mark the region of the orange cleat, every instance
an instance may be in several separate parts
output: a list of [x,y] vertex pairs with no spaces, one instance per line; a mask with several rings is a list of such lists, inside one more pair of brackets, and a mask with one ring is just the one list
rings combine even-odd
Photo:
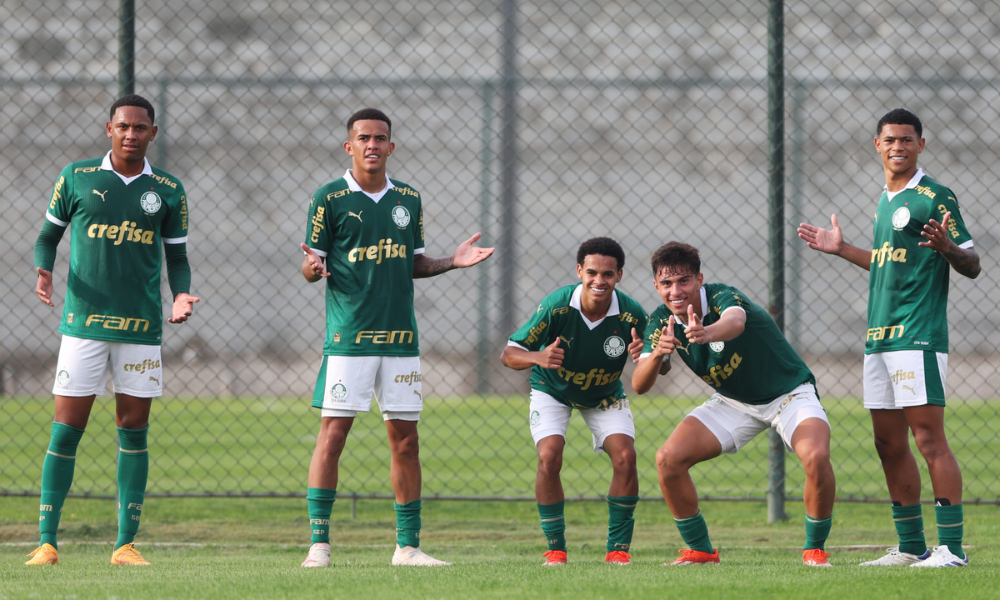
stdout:
[[143,558],[135,547],[134,543],[129,543],[122,546],[116,550],[111,558],[110,564],[115,565],[129,565],[146,566],[151,564]]
[[719,564],[719,558],[718,550],[714,549],[713,553],[709,553],[688,549],[683,549],[678,551],[682,556],[670,563],[663,563],[667,566],[675,566],[701,564]]
[[613,551],[609,551],[606,555],[605,562],[609,564],[623,565],[627,565],[631,564],[630,555],[624,551],[617,550]]
[[58,554],[57,549],[50,544],[46,543],[40,546],[28,555],[31,559],[24,564],[27,565],[54,565],[59,563]]
[[567,555],[566,551],[560,550],[551,550],[543,554],[546,558],[545,566],[559,566],[567,564]]
[[830,554],[821,549],[807,549],[803,551],[803,561],[804,565],[816,567],[830,567],[832,566],[827,559],[831,556]]

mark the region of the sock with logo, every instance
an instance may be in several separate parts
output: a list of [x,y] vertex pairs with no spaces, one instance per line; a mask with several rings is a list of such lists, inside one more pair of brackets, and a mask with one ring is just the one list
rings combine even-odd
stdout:
[[50,443],[43,463],[41,487],[39,528],[41,537],[40,545],[47,543],[58,548],[56,540],[58,527],[64,502],[72,483],[75,465],[76,452],[84,430],[53,421]]
[[952,505],[939,505],[935,506],[936,520],[938,529],[939,543],[948,547],[955,556],[964,559],[965,555],[962,546],[964,531],[963,508],[962,504]]
[[142,429],[117,428],[120,445],[118,460],[117,476],[119,507],[118,537],[115,546],[115,550],[133,541],[138,531],[148,474],[149,460],[147,440],[148,425]]
[[927,550],[925,539],[921,505],[919,504],[904,506],[893,505],[892,510],[895,526],[899,539],[899,551],[917,556],[923,555]]
[[708,533],[707,524],[700,511],[697,514],[691,517],[679,519],[675,517],[675,521],[683,541],[687,544],[690,549],[711,554],[714,550],[710,541]]
[[332,513],[332,508],[336,498],[336,490],[308,487],[307,492],[307,499],[311,530],[311,543],[329,543],[330,518]]
[[813,518],[807,514],[805,518],[806,536],[805,550],[814,549],[819,549],[824,550],[825,542],[828,538],[832,525],[832,515],[826,518],[822,519]]
[[537,506],[540,516],[542,530],[547,540],[548,550],[552,550],[566,551],[564,507],[566,501],[560,501],[555,503],[545,505],[541,504],[537,504]]
[[613,497],[609,495],[607,499],[609,511],[609,525],[607,543],[607,551],[628,551],[634,531],[634,521],[633,514],[640,496]]
[[403,504],[394,503],[396,514],[396,533],[397,545],[401,548],[408,546],[416,548],[419,547],[420,541],[421,519],[421,500],[419,499]]

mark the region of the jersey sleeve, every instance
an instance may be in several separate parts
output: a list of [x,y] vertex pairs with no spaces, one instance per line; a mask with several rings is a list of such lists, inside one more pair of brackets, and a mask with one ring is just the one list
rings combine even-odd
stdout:
[[161,233],[162,242],[165,244],[183,244],[187,242],[188,238],[189,215],[186,194],[182,184],[179,181],[176,193],[177,201],[170,205],[170,210],[162,224]]
[[418,209],[419,217],[415,226],[414,237],[415,242],[414,255],[424,253],[425,251],[424,222],[424,216],[421,202]]
[[642,354],[647,355],[651,353],[654,347],[658,342],[662,331],[662,327],[660,323],[660,319],[657,315],[658,311],[654,311],[654,313],[647,318],[643,330],[643,344]]
[[326,257],[333,245],[334,235],[329,206],[318,190],[313,196],[309,206],[307,224],[304,243],[322,257]]
[[750,301],[742,292],[735,288],[727,286],[714,294],[709,299],[709,310],[715,312],[720,316],[730,309],[738,309],[746,312],[746,308],[751,304]]
[[956,245],[965,248],[973,246],[971,234],[968,231],[961,214],[958,203],[954,194],[951,190],[946,188],[943,195],[935,206],[934,212],[936,221],[941,222],[945,213],[951,212],[947,228],[949,237]]
[[547,344],[551,331],[552,318],[551,307],[543,300],[529,319],[514,334],[509,337],[509,342],[529,351],[538,351]]
[[72,187],[72,165],[68,165],[61,173],[54,186],[46,214],[46,219],[56,225],[66,227],[72,219],[76,204],[73,200],[75,196]]

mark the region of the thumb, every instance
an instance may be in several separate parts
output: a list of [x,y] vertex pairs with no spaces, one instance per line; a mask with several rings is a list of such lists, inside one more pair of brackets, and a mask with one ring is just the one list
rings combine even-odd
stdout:
[[633,341],[639,341],[640,339],[635,328],[633,327],[631,331]]
[[688,325],[690,326],[697,322],[697,317],[694,309],[693,304],[689,304],[688,309]]
[[546,348],[557,348],[561,342],[561,338],[557,338]]
[[948,222],[950,219],[951,212],[949,211],[944,214],[941,224],[942,228],[947,230],[948,226]]
[[308,244],[302,243],[301,242],[300,246],[302,250],[306,253],[311,255],[315,254],[312,248],[307,245]]
[[836,214],[832,214],[831,217],[831,223],[834,230],[836,230],[840,229],[838,221]]
[[479,232],[474,233],[468,241],[467,239],[467,243],[471,245],[477,241],[481,238],[481,233]]
[[675,327],[675,317],[671,314],[668,321],[668,327],[664,329],[664,333],[668,333],[668,334],[672,335]]
[[189,295],[188,301],[192,303],[196,303],[200,302],[200,298],[191,296]]

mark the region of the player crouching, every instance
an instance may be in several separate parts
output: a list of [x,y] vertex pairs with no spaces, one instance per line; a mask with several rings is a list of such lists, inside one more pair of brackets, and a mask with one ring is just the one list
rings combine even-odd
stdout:
[[689,472],[694,465],[725,453],[735,453],[762,431],[775,427],[787,447],[801,458],[806,476],[804,491],[806,538],[803,555],[804,565],[830,567],[824,547],[831,527],[836,484],[830,460],[830,426],[816,393],[814,376],[782,334],[768,313],[735,288],[719,283],[704,285],[698,251],[689,245],[671,241],[653,254],[654,285],[664,304],[651,313],[640,360],[632,377],[632,387],[638,395],[650,390],[664,364],[676,353],[695,374],[715,389],[715,394],[681,421],[655,456],[661,490],[687,547],[671,565],[719,563],[719,556],[709,540],[707,525],[699,509],[697,492]]

